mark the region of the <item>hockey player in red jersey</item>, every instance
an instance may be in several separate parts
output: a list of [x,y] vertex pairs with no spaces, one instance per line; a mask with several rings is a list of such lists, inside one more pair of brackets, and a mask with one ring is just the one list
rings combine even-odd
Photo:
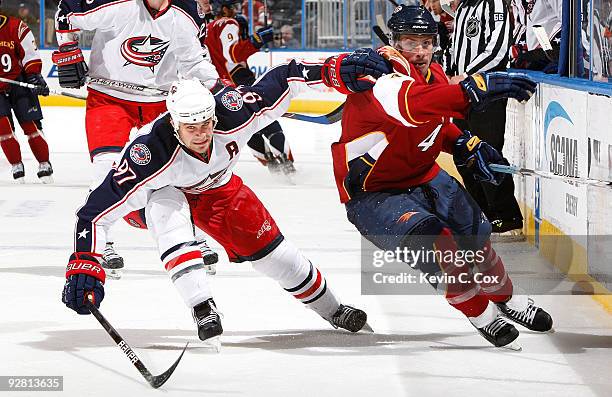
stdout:
[[[372,90],[360,93],[348,93],[343,115],[341,139],[332,146],[335,177],[341,201],[345,204],[348,218],[364,237],[383,250],[424,250],[455,253],[459,250],[477,252],[472,266],[461,266],[452,260],[431,257],[418,263],[416,268],[427,275],[444,275],[447,282],[444,292],[449,304],[462,312],[486,339],[496,346],[510,345],[518,336],[518,331],[505,317],[534,331],[549,331],[552,326],[551,316],[525,296],[518,294],[490,242],[491,225],[475,202],[458,182],[436,164],[436,159],[441,151],[453,154],[457,167],[469,167],[480,180],[498,184],[504,175],[493,172],[488,165],[492,163],[508,164],[497,151],[468,131],[461,131],[450,121],[451,117],[463,118],[470,107],[477,112],[492,101],[501,98],[528,100],[537,85],[525,76],[505,73],[483,73],[472,75],[458,85],[450,85],[440,65],[431,63],[432,53],[436,45],[437,26],[430,13],[422,7],[402,5],[395,10],[388,22],[393,47],[383,47],[380,51],[392,62],[396,73],[380,77]],[[493,277],[490,283],[477,283],[471,272]],[[325,84],[342,89],[342,84],[330,77]],[[327,68],[334,69],[334,62],[329,60]],[[434,288],[443,287],[432,281]]]
[[[62,300],[70,308],[81,314],[89,314],[83,300],[91,290],[98,306],[104,297],[105,273],[98,260],[105,242],[107,226],[146,203],[145,222],[157,243],[161,261],[186,305],[193,310],[200,339],[205,340],[223,333],[221,323],[191,229],[191,219],[224,247],[232,262],[250,261],[254,269],[275,280],[290,294],[335,326],[357,333],[366,323],[367,315],[361,310],[341,304],[318,268],[284,237],[272,216],[256,196],[233,171],[243,149],[252,135],[282,115],[288,109],[291,99],[308,88],[322,85],[320,64],[302,64],[292,61],[268,71],[254,86],[214,87],[212,93],[195,80],[182,80],[172,85],[167,98],[168,112],[143,128],[124,150],[118,164],[87,197],[87,201],[78,211],[74,237],[75,251],[70,257]],[[352,77],[358,71],[376,77],[391,70],[377,53],[358,52],[339,61],[338,69],[346,76],[345,84],[354,88]],[[363,82],[362,88],[372,87]]]
[[[207,25],[206,44],[209,50],[213,63],[221,77],[230,81],[237,85],[252,85],[255,80],[255,76],[248,66],[247,59],[252,55],[256,53],[266,44],[273,40],[273,29],[269,26],[259,28],[253,35],[248,35],[248,23],[245,17],[241,14],[242,0],[212,0],[213,13],[216,19]],[[248,144],[256,158],[273,173],[280,172],[290,174],[294,173],[293,158],[288,142],[279,122],[276,121],[252,136]]]
[[[219,76],[207,58],[199,40],[204,22],[193,0],[61,0],[56,17],[56,26],[59,49],[53,53],[53,61],[58,67],[59,82],[62,87],[78,88],[86,84],[88,75],[94,78],[88,84],[85,123],[88,145],[94,173],[92,189],[103,180],[128,140],[132,128],[139,128],[153,120],[166,110],[164,94],[148,95],[132,88],[131,84],[166,90],[179,75],[197,78],[212,87]],[[78,42],[81,29],[95,32],[91,48],[90,64],[86,64]],[[114,270],[123,268],[123,258],[116,253],[111,238],[105,250],[105,265]],[[201,249],[211,263],[217,262],[217,254],[211,251],[202,236]]]
[[0,77],[7,79],[25,82],[39,86],[35,89],[30,89],[7,83],[0,83],[0,145],[7,159],[12,166],[12,174],[15,181],[23,183],[25,179],[25,170],[22,160],[20,146],[14,135],[15,127],[11,114],[11,109],[28,139],[28,143],[36,159],[39,163],[38,176],[43,183],[48,183],[52,182],[53,169],[49,161],[49,149],[42,132],[42,111],[37,95],[45,96],[49,94],[48,86],[41,74],[42,64],[34,37],[27,25],[19,19],[4,15],[0,12]]

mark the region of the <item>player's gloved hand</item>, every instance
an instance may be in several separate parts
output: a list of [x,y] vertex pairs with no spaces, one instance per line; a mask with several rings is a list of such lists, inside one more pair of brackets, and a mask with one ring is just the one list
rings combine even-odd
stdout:
[[349,54],[343,54],[337,55],[327,58],[321,71],[322,80],[326,86],[335,88],[338,91],[345,94],[364,91],[371,89],[378,78],[385,74],[392,73],[392,68],[389,62],[374,50],[367,48],[361,48]]
[[535,91],[538,84],[526,75],[519,73],[497,72],[488,72],[486,73],[475,73],[459,83],[464,90],[470,102],[473,110],[479,112],[483,111],[493,101],[505,98],[512,98],[521,102],[528,101]]
[[509,165],[508,161],[504,158],[501,155],[497,150],[468,131],[464,131],[455,143],[453,157],[456,166],[459,168],[465,167],[471,170],[476,180],[488,182],[498,186],[503,180],[506,174],[492,171],[488,164],[498,164]]
[[26,82],[37,86],[38,87],[29,89],[36,95],[44,96],[48,96],[50,92],[47,84],[42,75],[38,73],[39,74],[31,74],[26,77]]
[[66,272],[66,282],[62,294],[62,301],[66,306],[80,314],[91,314],[85,305],[85,299],[87,299],[87,295],[91,293],[94,305],[98,308],[104,297],[104,292],[105,272],[100,263],[97,254],[79,252],[75,252],[70,257]]
[[251,37],[250,35],[250,40],[255,47],[255,48],[259,49],[267,43],[273,41],[274,34],[274,30],[271,25],[266,27],[259,28]]
[[246,17],[241,14],[238,14],[234,16],[234,18],[238,23],[239,27],[239,35],[242,40],[245,40],[249,38],[248,34],[249,30],[248,19],[247,21]]
[[58,74],[60,86],[66,88],[78,88],[85,85],[88,68],[81,51],[78,47],[76,42],[68,42],[60,46],[58,51],[54,51],[52,55],[52,62],[58,66]]

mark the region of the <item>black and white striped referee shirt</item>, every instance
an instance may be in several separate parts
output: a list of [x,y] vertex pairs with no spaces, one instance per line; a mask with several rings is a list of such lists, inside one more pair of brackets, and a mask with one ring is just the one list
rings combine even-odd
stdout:
[[508,7],[504,0],[462,0],[456,12],[455,19],[455,26],[453,36],[453,64],[452,71],[457,75],[465,73],[470,74],[483,71],[500,70],[506,70],[508,61],[508,54],[511,43],[511,26]]

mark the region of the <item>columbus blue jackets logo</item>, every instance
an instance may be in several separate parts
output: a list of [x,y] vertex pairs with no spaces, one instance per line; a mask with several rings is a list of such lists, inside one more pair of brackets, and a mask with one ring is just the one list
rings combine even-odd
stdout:
[[139,143],[132,146],[130,150],[130,158],[135,164],[140,165],[148,165],[151,160],[151,153],[147,146]]
[[241,95],[236,91],[229,91],[222,95],[221,101],[224,106],[231,111],[238,111],[242,108],[243,104],[243,99]]
[[159,64],[166,52],[169,46],[169,42],[149,35],[150,36],[141,36],[128,38],[121,44],[121,54],[126,60],[125,66],[132,64],[144,67],[148,67],[153,73],[155,67]]

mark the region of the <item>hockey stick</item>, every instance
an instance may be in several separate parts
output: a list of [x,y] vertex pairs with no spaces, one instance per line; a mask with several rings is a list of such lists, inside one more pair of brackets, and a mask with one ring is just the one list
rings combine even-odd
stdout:
[[[26,88],[33,89],[40,88],[40,86],[32,84],[8,79],[0,77],[0,82],[3,82],[19,86]],[[86,100],[87,96],[82,95],[78,94],[75,94],[61,90],[49,89],[49,92],[56,95],[60,95],[73,98],[79,99]]]
[[558,175],[543,171],[533,170],[512,165],[490,164],[489,167],[495,172],[520,175],[525,176],[535,176],[547,179],[551,179],[590,185],[610,185],[612,182],[595,179],[574,177],[570,177]]
[[95,305],[91,301],[93,298],[91,294],[88,294],[85,304],[90,311],[123,352],[142,375],[153,388],[158,388],[166,382],[172,374],[182,358],[189,343],[186,344],[178,358],[170,368],[160,375],[155,376],[151,374],[133,350],[114,328],[106,319]]
[[293,113],[286,113],[281,117],[284,117],[307,122],[326,125],[336,123],[342,119],[344,103],[343,103],[331,112],[323,115],[317,116],[308,116],[303,114]]
[[[167,96],[168,92],[164,90],[126,82],[103,78],[88,78],[88,82],[104,85],[104,86],[126,91],[139,93],[148,96],[158,95]],[[318,124],[332,124],[340,120],[342,116],[342,109],[343,105],[326,115],[318,116],[309,116],[293,113],[286,113],[281,117],[285,117]]]
[[549,38],[545,30],[542,26],[538,25],[534,25],[532,28],[537,40],[541,47],[547,59],[551,62],[555,62],[551,54],[552,50],[553,49]]
[[88,77],[87,80],[88,83],[97,84],[116,89],[120,91],[124,91],[132,93],[139,93],[148,96],[167,96],[168,91],[127,82],[109,79],[98,77]]
[[389,39],[387,35],[386,36],[382,29],[379,25],[374,25],[372,28],[373,31],[383,44],[387,46],[390,45]]

